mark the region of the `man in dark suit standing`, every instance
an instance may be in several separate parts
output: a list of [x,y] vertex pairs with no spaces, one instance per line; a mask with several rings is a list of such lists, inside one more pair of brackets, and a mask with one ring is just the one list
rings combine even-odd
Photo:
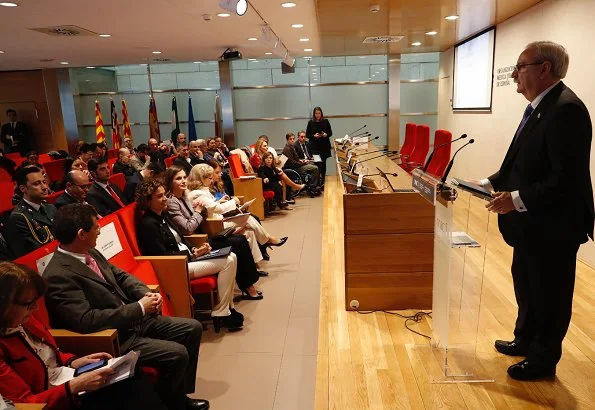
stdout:
[[34,166],[28,166],[18,170],[16,177],[16,182],[23,198],[16,206],[10,215],[8,231],[15,234],[9,236],[11,248],[17,257],[28,253],[54,240],[51,231],[56,210],[54,205],[44,202],[48,195],[48,185],[41,169]]
[[65,192],[57,198],[55,204],[56,208],[60,208],[63,206],[74,203],[86,203],[86,196],[92,184],[90,183],[89,178],[84,172],[78,170],[74,170],[67,173],[65,177]]
[[561,80],[566,75],[569,59],[564,47],[551,42],[536,42],[528,45],[520,55],[512,75],[520,93],[530,102],[527,108],[499,171],[481,182],[484,187],[496,191],[495,198],[487,206],[488,210],[498,213],[499,228],[505,240],[514,250],[511,268],[518,310],[513,342],[497,340],[494,345],[500,353],[515,356],[525,356],[526,359],[508,368],[508,374],[516,380],[532,380],[555,375],[556,366],[562,355],[562,342],[570,324],[576,265],[576,257],[579,246],[593,236],[594,218],[593,195],[589,169],[592,128],[589,114],[584,104]]
[[185,170],[187,175],[189,175],[193,165],[190,163],[189,154],[189,150],[187,145],[183,145],[179,146],[177,151],[178,153],[178,157],[174,160],[173,164],[179,166]]
[[109,183],[110,172],[107,160],[103,158],[99,160],[90,160],[88,164],[88,169],[95,181],[90,188],[86,199],[89,204],[93,205],[101,216],[105,216],[122,208],[127,204],[124,195],[118,186]]
[[160,316],[162,299],[159,293],[151,293],[147,286],[132,275],[109,263],[95,247],[100,230],[95,209],[87,204],[71,204],[63,207],[56,213],[54,233],[60,243],[43,274],[48,284],[45,302],[53,325],[84,333],[89,333],[111,328],[117,328],[122,352],[140,351],[139,364],[156,368],[159,372],[158,390],[163,400],[171,409],[209,409],[208,401],[188,398],[184,393],[193,393],[195,388],[198,353],[202,332],[201,324],[193,319]]
[[30,149],[30,144],[28,132],[26,124],[18,121],[17,114],[14,109],[7,109],[6,114],[9,121],[3,125],[0,134],[0,139],[4,144],[4,153],[19,152],[23,157]]

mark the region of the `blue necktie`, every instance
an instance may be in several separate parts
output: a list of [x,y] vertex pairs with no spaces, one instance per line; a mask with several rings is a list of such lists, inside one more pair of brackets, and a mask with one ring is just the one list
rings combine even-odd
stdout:
[[530,105],[529,103],[524,112],[523,117],[519,125],[515,134],[514,141],[515,144],[518,138],[518,137],[526,124],[526,123],[534,110],[531,104]]

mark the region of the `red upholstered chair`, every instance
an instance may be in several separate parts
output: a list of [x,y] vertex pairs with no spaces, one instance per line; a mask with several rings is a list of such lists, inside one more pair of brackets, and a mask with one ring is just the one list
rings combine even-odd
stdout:
[[109,183],[118,186],[123,192],[126,183],[126,179],[124,174],[122,173],[118,173],[116,174],[112,174],[109,179]]
[[109,149],[107,152],[107,158],[109,159],[116,158],[117,160],[118,154],[118,149]]
[[401,156],[403,162],[406,162],[409,156],[413,150],[415,146],[417,131],[417,125],[413,123],[407,123],[405,129],[405,139],[403,144],[399,152]]
[[255,174],[246,174],[242,165],[240,158],[237,154],[231,154],[228,158],[232,174],[231,175],[235,194],[238,196],[243,196],[246,201],[256,198],[257,199],[250,208],[250,212],[256,214],[260,219],[264,219],[265,215],[264,208],[264,202],[266,198],[272,199],[274,196],[274,192],[272,191],[265,196],[262,185],[262,179],[255,176]]
[[55,160],[43,164],[46,174],[48,182],[53,182],[62,180],[65,174],[65,167],[66,159],[61,159]]
[[[452,139],[452,135],[450,131],[444,130],[435,130],[434,147],[434,152],[431,160],[427,168],[426,172],[438,178],[441,178],[450,159],[451,148],[451,144],[448,144]],[[447,144],[437,149],[435,148],[443,144]]]
[[58,197],[64,193],[64,190],[60,191],[58,191],[51,194],[46,198],[46,201],[54,205]]
[[410,173],[416,168],[422,167],[425,163],[426,159],[429,149],[429,140],[430,128],[426,125],[417,125],[416,135],[415,146],[413,150],[407,159],[407,161],[402,162],[401,167]]
[[12,203],[12,198],[14,194],[14,190],[15,186],[12,181],[0,181],[0,214],[12,211],[14,207]]
[[167,168],[171,167],[173,164],[173,163],[177,157],[177,155],[173,155],[175,156],[166,157],[164,161]]
[[19,152],[12,152],[12,153],[8,153],[4,154],[6,157],[17,163],[17,167],[19,164],[16,162],[18,161],[22,158]]
[[10,182],[12,181],[12,177],[11,176],[5,169],[0,167],[0,182]]
[[43,165],[49,162],[53,161],[52,157],[48,156],[50,155],[46,153],[42,154],[39,154],[38,159],[39,164]]
[[113,165],[114,167],[115,162],[117,162],[117,158],[108,158],[108,166],[111,172],[113,169]]

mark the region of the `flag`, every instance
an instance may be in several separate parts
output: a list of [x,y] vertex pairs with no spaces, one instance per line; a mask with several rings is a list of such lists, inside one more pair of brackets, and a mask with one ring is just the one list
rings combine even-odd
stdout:
[[217,137],[221,137],[223,136],[219,134],[219,106],[220,100],[219,95],[216,95],[215,100],[214,112],[215,128],[215,134],[213,134]]
[[172,142],[176,142],[177,140],[177,136],[180,132],[179,119],[178,117],[177,102],[175,95],[172,100],[171,122],[172,124],[171,138]]
[[189,95],[188,102],[188,141],[192,141],[197,140],[197,136],[194,117],[191,98]]
[[159,142],[161,141],[157,113],[155,101],[153,96],[151,96],[149,108],[149,120],[150,134],[150,138],[155,138]]
[[121,146],[121,137],[118,120],[117,113],[114,102],[110,98],[111,112],[111,116],[112,138],[112,149],[119,149]]
[[105,140],[105,135],[103,123],[102,116],[100,109],[99,103],[96,99],[95,104],[95,115],[96,141],[98,143],[103,143]]
[[123,128],[124,138],[130,138],[132,143],[132,135],[130,125],[127,108],[126,101],[122,99],[122,114]]

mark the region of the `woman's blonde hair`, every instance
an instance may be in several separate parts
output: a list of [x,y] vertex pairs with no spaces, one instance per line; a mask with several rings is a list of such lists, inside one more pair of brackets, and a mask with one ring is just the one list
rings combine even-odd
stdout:
[[[254,154],[257,155],[262,156],[261,149],[262,145],[267,141],[263,139],[259,139],[256,143],[255,147],[255,151]],[[267,144],[268,146],[268,143]]]
[[[203,180],[214,173],[214,169],[210,166],[206,164],[198,164],[193,166],[188,177],[187,181],[188,189],[193,190],[199,189],[206,186]],[[210,186],[206,187],[210,189]]]

